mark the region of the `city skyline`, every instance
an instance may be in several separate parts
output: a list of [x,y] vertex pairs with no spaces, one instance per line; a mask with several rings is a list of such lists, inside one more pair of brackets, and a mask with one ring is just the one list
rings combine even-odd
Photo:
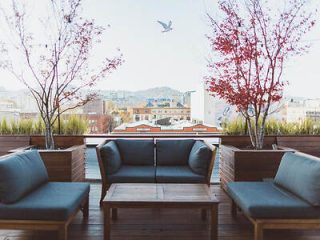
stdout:
[[[154,1],[138,0],[133,2],[128,0],[119,1],[111,0],[104,2],[100,0],[84,0],[83,5],[83,13],[87,16],[94,17],[97,23],[104,26],[111,25],[107,30],[100,48],[95,51],[95,57],[100,58],[105,51],[112,54],[119,47],[124,56],[125,62],[109,79],[98,84],[96,89],[103,90],[140,90],[158,86],[167,86],[183,92],[196,89],[206,74],[206,58],[208,58],[208,42],[204,35],[209,33],[208,20],[205,13],[217,14],[215,1],[205,0],[200,1],[184,0],[177,0],[173,2],[166,0],[159,2]],[[285,95],[312,98],[320,97],[317,90],[320,85],[317,69],[320,52],[320,29],[317,25],[311,32],[306,35],[304,41],[309,41],[312,45],[308,54],[291,60],[285,71],[284,77],[291,84],[285,88]],[[24,88],[24,86],[7,73],[1,69],[0,74],[0,86],[4,86],[7,90],[12,90]],[[162,29],[157,20],[167,21],[172,20],[173,31],[162,33]],[[319,7],[320,3],[312,0],[309,8]],[[35,9],[35,14],[39,10]]]

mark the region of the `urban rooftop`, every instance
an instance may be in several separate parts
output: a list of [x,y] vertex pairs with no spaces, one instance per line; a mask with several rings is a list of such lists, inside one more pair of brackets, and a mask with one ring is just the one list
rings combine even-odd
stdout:
[[318,61],[320,51],[319,2],[315,0],[286,0],[282,1],[246,0],[242,1],[224,0],[213,1],[171,0],[154,1],[142,0],[131,1],[71,0],[1,0],[0,8],[0,240],[145,240],[149,239],[166,240],[312,240],[320,239],[320,108]]

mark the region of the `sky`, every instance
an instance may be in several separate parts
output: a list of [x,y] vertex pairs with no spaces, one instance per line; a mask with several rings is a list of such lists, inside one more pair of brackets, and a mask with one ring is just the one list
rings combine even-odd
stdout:
[[[183,91],[194,90],[203,81],[203,77],[207,75],[206,60],[209,56],[209,46],[205,35],[209,33],[209,23],[206,14],[217,15],[217,5],[215,0],[93,0],[83,0],[83,14],[90,18],[94,18],[97,23],[104,26],[111,25],[104,34],[102,43],[94,51],[92,57],[98,59],[105,56],[111,57],[118,53],[115,49],[119,48],[125,61],[122,66],[108,78],[97,84],[96,89],[113,90],[140,90],[154,87],[167,86]],[[308,54],[291,59],[283,77],[291,84],[286,87],[285,95],[313,98],[320,97],[320,76],[319,72],[320,62],[320,19],[318,25],[304,38],[313,44]],[[8,89],[18,89],[24,87],[7,72],[0,70],[0,85]],[[158,20],[165,22],[172,21],[172,32],[162,33],[162,28]],[[310,9],[316,7],[320,10],[320,0],[311,0]],[[39,10],[35,9],[33,14],[37,14]]]

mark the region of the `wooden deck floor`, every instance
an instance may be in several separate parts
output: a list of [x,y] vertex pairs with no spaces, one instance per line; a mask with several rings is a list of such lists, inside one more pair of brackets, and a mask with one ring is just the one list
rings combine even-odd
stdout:
[[[112,240],[192,240],[209,239],[209,223],[201,221],[200,211],[195,210],[151,209],[121,209],[118,211],[119,219],[112,225],[111,234]],[[235,220],[230,216],[230,201],[219,186],[212,186],[211,189],[217,196],[221,203],[219,207],[219,223],[218,230],[219,240],[248,240],[253,239],[253,233],[251,224],[241,215]],[[78,215],[69,228],[69,240],[103,240],[103,214],[98,205],[101,184],[91,184],[90,201],[90,215],[88,223],[82,223],[82,214]],[[274,230],[269,230],[265,232],[265,240],[320,240],[320,231]],[[0,240],[52,240],[56,239],[56,232],[51,232],[19,231],[15,230],[0,230]]]

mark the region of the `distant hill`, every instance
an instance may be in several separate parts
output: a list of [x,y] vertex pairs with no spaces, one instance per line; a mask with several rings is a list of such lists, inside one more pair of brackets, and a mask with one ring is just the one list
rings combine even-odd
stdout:
[[176,101],[180,101],[183,94],[184,93],[169,87],[154,87],[156,88],[144,89],[146,90],[132,91],[127,91],[121,90],[113,91],[109,90],[105,91],[101,91],[100,94],[107,100],[111,100],[117,104],[119,106],[139,106],[144,105],[146,104],[146,100],[150,98],[166,98],[175,99]]
[[152,98],[172,98],[181,97],[183,93],[177,90],[173,89],[169,87],[155,87],[157,88],[152,88],[144,90],[142,90],[134,92],[137,97]]

